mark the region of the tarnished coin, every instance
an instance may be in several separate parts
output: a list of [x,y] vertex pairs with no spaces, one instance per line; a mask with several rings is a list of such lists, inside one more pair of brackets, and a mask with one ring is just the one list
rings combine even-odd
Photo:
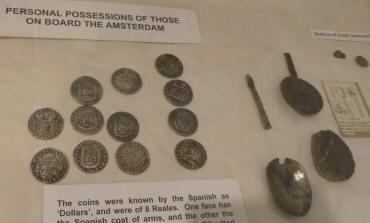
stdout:
[[107,122],[107,129],[109,134],[115,139],[122,142],[128,142],[132,140],[138,135],[139,129],[139,124],[135,117],[129,113],[125,112],[116,112],[110,116]]
[[345,59],[346,57],[346,56],[342,51],[338,50],[337,49],[334,53],[334,57],[336,58]]
[[164,94],[168,101],[172,104],[176,106],[183,106],[188,105],[191,101],[193,97],[193,95],[191,87],[185,82],[181,80],[172,80],[167,83],[164,88]]
[[197,118],[194,113],[187,109],[183,108],[177,108],[173,110],[170,112],[168,120],[170,126],[175,132],[176,133],[182,136],[189,136],[196,132],[198,126],[198,122]]
[[78,103],[84,105],[91,105],[96,103],[101,99],[103,94],[103,90],[101,84],[95,79],[91,77],[87,76],[81,76],[72,83],[70,91],[71,91],[72,98]]
[[78,145],[74,150],[73,155],[75,164],[84,172],[87,173],[96,173],[104,169],[108,161],[108,154],[104,146],[100,143],[94,140],[86,140],[78,144]]
[[138,73],[135,71],[128,68],[121,68],[113,73],[111,79],[112,84],[114,88],[123,94],[131,94],[135,93],[140,89],[142,85],[142,81]]
[[368,67],[369,65],[369,63],[367,59],[362,56],[357,56],[356,58],[356,62],[359,63],[357,64],[363,67]]
[[67,157],[61,152],[55,149],[51,148],[45,148],[35,154],[31,162],[31,170],[36,179],[43,183],[47,184],[51,184],[59,181],[64,178],[68,171],[69,166]]
[[74,129],[80,133],[89,135],[94,134],[98,132],[102,129],[104,123],[104,119],[103,116],[99,110],[92,106],[80,106],[72,113],[71,118],[71,123]]
[[187,169],[189,169],[193,170],[201,168],[205,163],[207,159],[207,155],[206,151],[202,145],[198,142],[196,140],[190,139],[186,139],[181,141],[177,144],[175,151],[175,156],[180,165]]
[[43,109],[36,110],[30,117],[28,121],[28,128],[31,134],[35,137],[39,139],[45,140],[52,139],[58,136],[61,132],[64,124],[63,119],[59,113],[52,109],[48,108],[41,108]]
[[163,54],[156,59],[155,64],[157,71],[162,75],[168,78],[176,78],[180,76],[183,72],[183,65],[181,61],[175,56],[171,54]]
[[341,138],[333,132],[329,130],[321,131],[315,133],[312,137],[312,142],[311,149],[314,165],[319,174],[324,178],[330,181],[343,181],[349,179],[353,174],[355,170],[355,163],[351,152],[349,148]]
[[137,142],[132,141],[132,142],[123,143],[118,149],[116,153],[116,160],[119,167],[122,171],[128,174],[135,175],[141,174],[142,173],[149,167],[150,163],[150,158],[148,150],[141,144]]

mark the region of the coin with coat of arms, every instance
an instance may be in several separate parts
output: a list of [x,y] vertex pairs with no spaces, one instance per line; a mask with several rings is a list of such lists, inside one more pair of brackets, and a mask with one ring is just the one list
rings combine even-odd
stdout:
[[94,78],[87,76],[81,76],[72,83],[70,91],[71,91],[72,98],[78,103],[82,105],[89,105],[96,104],[102,97],[103,93],[103,89],[100,83]]
[[157,71],[162,75],[168,78],[176,78],[180,76],[183,72],[183,65],[179,58],[171,54],[163,54],[156,59],[155,64]]
[[101,130],[103,126],[104,122],[104,120],[103,116],[99,110],[92,106],[80,106],[72,113],[71,118],[71,123],[74,129],[80,133],[90,135],[95,134]]
[[28,121],[28,127],[30,134],[39,139],[46,140],[52,139],[58,136],[61,132],[64,124],[62,116],[56,111],[52,109],[48,108],[43,108],[35,111],[30,117]]
[[78,146],[74,149],[73,156],[75,164],[79,167],[79,169],[86,173],[96,173],[104,169],[108,161],[108,154],[106,149],[102,144],[97,141],[93,140],[86,140],[77,145]]
[[118,149],[116,153],[116,160],[119,167],[122,171],[128,174],[135,175],[141,174],[142,173],[149,167],[150,163],[150,158],[148,150],[141,144],[137,142],[133,141],[127,143],[123,143]]
[[123,94],[133,94],[137,92],[141,87],[142,85],[142,81],[139,74],[135,71],[131,69],[127,68],[121,68],[116,71],[112,74],[111,81],[114,88],[118,91]]
[[64,153],[63,153],[58,150],[51,148],[45,148],[35,154],[31,162],[31,170],[36,179],[43,183],[48,184],[56,183],[57,182],[64,178],[68,171],[69,167],[68,160]]
[[187,169],[189,169],[193,170],[201,168],[205,163],[207,159],[207,155],[206,151],[202,145],[198,142],[196,140],[190,139],[184,139],[177,144],[175,151],[175,156],[180,165]]
[[139,124],[135,117],[131,114],[126,112],[116,112],[110,116],[107,122],[107,130],[110,135],[115,139],[122,142],[128,142],[134,139],[138,135],[139,129]]
[[182,136],[187,136],[192,135],[196,131],[198,126],[198,122],[197,118],[193,112],[187,109],[183,108],[177,108],[173,110],[172,110],[170,114],[169,115],[168,122],[170,126],[174,131],[176,133]]
[[191,88],[185,81],[179,80],[172,80],[168,82],[167,83],[164,88],[164,94],[168,101],[172,104],[176,106],[184,106],[188,105],[191,101],[193,97],[192,89]]

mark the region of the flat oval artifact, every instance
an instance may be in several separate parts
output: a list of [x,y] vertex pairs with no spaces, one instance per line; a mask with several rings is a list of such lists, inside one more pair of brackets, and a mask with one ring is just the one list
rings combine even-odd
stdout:
[[312,195],[310,183],[306,173],[304,169],[297,161],[287,158],[286,158],[283,164],[279,164],[279,159],[275,159],[270,162],[267,167],[266,171],[267,181],[270,189],[272,193],[274,199],[277,204],[288,213],[295,216],[302,216],[306,214],[309,210],[311,206],[312,200]]
[[119,147],[116,153],[116,157],[117,163],[120,169],[127,174],[136,175],[143,173],[149,166],[150,162],[150,159],[148,150],[141,144],[137,142],[131,141],[133,142],[124,143]]
[[301,79],[299,79],[295,70],[294,65],[291,58],[289,53],[285,53],[285,55],[291,76],[287,77],[282,81],[280,86],[282,94],[287,103],[297,112],[306,115],[312,115],[317,113],[322,110],[323,105],[323,101],[321,96],[318,90],[313,86],[309,83]]
[[330,130],[320,131],[312,135],[312,140],[311,149],[314,165],[319,174],[324,178],[330,181],[343,181],[349,179],[353,174],[355,170],[355,163],[351,152],[349,148],[345,143],[340,137]]
[[175,56],[171,54],[163,54],[156,59],[155,64],[157,71],[162,75],[168,78],[176,78],[180,76],[183,72],[183,65],[181,61]]
[[170,112],[168,120],[170,126],[175,132],[176,133],[182,136],[187,136],[191,135],[197,130],[198,124],[197,118],[194,113],[187,109],[183,108],[177,108],[173,110]]
[[71,91],[72,98],[78,103],[84,105],[90,105],[95,104],[101,99],[103,94],[103,90],[101,84],[95,79],[91,77],[87,76],[81,76],[72,83],[70,91]]
[[191,87],[185,82],[181,80],[174,80],[167,82],[167,83],[164,88],[164,94],[168,101],[172,104],[176,106],[183,106],[188,105],[191,101],[193,97],[193,95]]
[[78,145],[74,150],[73,155],[75,164],[79,167],[79,169],[86,173],[96,173],[104,169],[108,161],[108,155],[107,151],[104,146],[100,143],[94,140],[86,140],[78,144]]
[[95,134],[101,130],[103,126],[104,122],[104,120],[103,116],[99,110],[92,106],[80,106],[72,113],[71,118],[71,123],[74,129],[79,132],[83,134],[92,135],[90,134]]
[[59,181],[64,178],[68,171],[69,166],[67,157],[61,152],[55,149],[51,148],[45,148],[35,154],[31,162],[31,170],[36,179],[43,183],[47,184],[51,184]]
[[139,124],[135,117],[129,113],[125,112],[116,112],[110,116],[107,122],[107,129],[109,134],[115,139],[122,142],[127,142],[132,140],[138,135],[139,129]]
[[342,51],[338,50],[337,49],[334,53],[334,57],[336,58],[345,59],[346,57],[346,56]]
[[30,134],[39,139],[45,140],[52,139],[58,136],[61,132],[63,128],[64,124],[62,116],[59,113],[52,109],[48,108],[43,108],[35,111],[30,117],[28,121],[28,127]]
[[121,68],[113,73],[111,79],[112,84],[114,88],[118,91],[123,94],[131,94],[135,93],[140,89],[142,85],[142,81],[139,74],[135,71],[128,68]]
[[369,63],[367,59],[362,56],[357,56],[356,58],[356,62],[359,63],[357,64],[363,67],[368,67],[369,65]]
[[181,141],[177,144],[175,151],[175,156],[180,165],[187,169],[189,169],[193,170],[201,168],[205,163],[207,159],[207,155],[206,151],[202,145],[198,142],[196,140],[190,139],[186,139]]

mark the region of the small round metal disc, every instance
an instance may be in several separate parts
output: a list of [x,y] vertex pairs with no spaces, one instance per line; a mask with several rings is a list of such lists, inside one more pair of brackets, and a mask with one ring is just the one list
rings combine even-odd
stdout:
[[195,170],[201,168],[205,163],[207,159],[207,155],[206,151],[202,145],[198,142],[196,140],[190,139],[186,139],[181,141],[177,144],[175,151],[175,156],[180,165],[187,169]]
[[266,172],[267,181],[272,194],[275,201],[280,207],[288,213],[295,216],[302,216],[306,214],[309,210],[311,206],[312,200],[312,195],[310,183],[305,170],[297,161],[287,158],[286,157],[284,163],[280,164],[279,159],[275,159],[270,162],[267,167]]
[[188,105],[191,101],[193,97],[193,95],[191,87],[185,82],[181,80],[174,80],[167,82],[167,83],[164,88],[164,94],[168,101],[172,104],[176,106],[184,106]]
[[346,57],[346,56],[342,51],[338,50],[337,49],[334,53],[334,57],[336,58],[345,59]]
[[71,118],[71,123],[74,129],[79,132],[83,134],[90,135],[95,134],[101,130],[103,126],[104,122],[104,120],[103,116],[99,110],[92,106],[82,106],[80,107],[79,107],[72,113]]
[[125,112],[116,112],[110,116],[107,122],[107,129],[109,134],[115,139],[122,142],[128,142],[134,139],[138,135],[139,129],[139,124],[135,117],[129,113]]
[[183,65],[181,61],[175,56],[171,54],[163,54],[156,59],[155,64],[157,71],[162,75],[168,78],[176,78],[180,76],[183,72]]
[[82,142],[74,149],[73,156],[75,164],[79,167],[79,169],[86,173],[96,173],[104,169],[108,161],[108,154],[104,146],[100,143],[94,140],[86,140]]
[[356,58],[356,62],[359,63],[357,64],[363,67],[368,67],[369,65],[369,63],[367,59],[361,56],[357,56]]
[[174,131],[176,133],[182,136],[189,136],[196,132],[198,126],[198,122],[197,118],[194,113],[187,109],[183,108],[177,108],[173,110],[170,112],[168,120],[170,126]]
[[329,130],[324,131],[320,131],[312,136],[312,145],[311,149],[314,165],[319,174],[324,178],[330,181],[343,181],[349,179],[353,174],[355,170],[355,163],[351,152],[349,148],[341,138],[333,132]]
[[58,136],[61,132],[64,124],[62,116],[59,113],[52,109],[48,108],[41,108],[43,109],[36,110],[30,117],[28,121],[28,127],[30,134],[39,139],[45,140],[52,139]]
[[131,94],[135,93],[140,89],[142,85],[142,81],[139,74],[135,71],[128,68],[121,68],[113,73],[111,79],[112,84],[114,88],[118,91],[123,94]]
[[56,183],[57,182],[64,178],[68,171],[69,166],[67,157],[61,152],[55,149],[51,148],[45,148],[35,154],[31,162],[31,170],[36,179],[43,183],[48,184]]
[[150,163],[150,158],[148,150],[141,144],[137,142],[131,141],[133,142],[124,143],[119,147],[116,153],[116,160],[119,167],[122,171],[128,174],[135,175],[141,174],[142,173],[149,167]]
[[95,104],[101,99],[103,94],[103,90],[101,84],[95,79],[91,77],[87,76],[81,76],[72,83],[70,91],[71,91],[72,98],[78,103],[82,105],[90,105]]

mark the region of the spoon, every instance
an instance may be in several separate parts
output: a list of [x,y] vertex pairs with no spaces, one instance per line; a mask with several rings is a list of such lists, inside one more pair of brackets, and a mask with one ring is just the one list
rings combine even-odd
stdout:
[[311,206],[312,200],[312,195],[310,183],[306,173],[303,167],[296,161],[292,159],[286,158],[282,164],[279,163],[279,159],[276,158],[269,163],[266,170],[267,181],[271,192],[276,203],[284,210],[288,213],[295,216],[302,216],[306,214],[309,210]]
[[318,113],[322,109],[323,105],[323,101],[321,96],[317,89],[309,83],[299,78],[295,69],[293,62],[289,53],[285,53],[284,55],[286,59],[288,67],[290,74],[290,76],[283,79],[280,86],[282,94],[287,103],[294,109],[299,113],[306,115],[312,115]]

